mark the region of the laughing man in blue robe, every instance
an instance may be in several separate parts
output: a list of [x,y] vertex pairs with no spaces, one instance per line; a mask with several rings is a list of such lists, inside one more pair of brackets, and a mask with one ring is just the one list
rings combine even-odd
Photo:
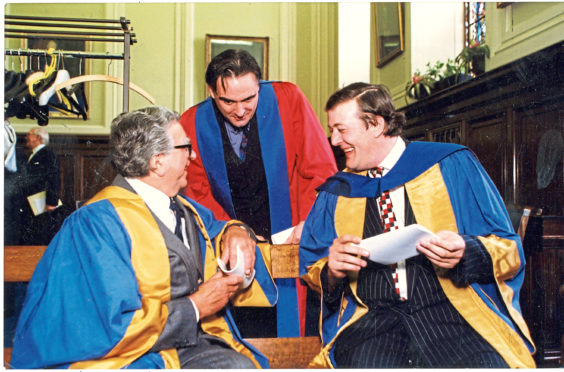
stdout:
[[[531,354],[535,351],[529,332],[520,312],[519,291],[523,281],[525,260],[519,236],[514,232],[502,200],[492,182],[471,151],[460,145],[405,141],[400,136],[406,117],[395,110],[390,94],[384,86],[354,83],[334,93],[326,104],[332,144],[345,152],[347,169],[330,178],[319,189],[319,194],[304,226],[300,246],[300,270],[309,285],[321,293],[323,299],[321,313],[323,350],[312,362],[311,367],[381,368],[410,367],[435,368],[474,367],[535,367]],[[435,234],[416,242],[417,255],[391,265],[368,261],[368,250],[359,246],[362,239],[417,223]],[[393,218],[378,203],[385,197],[391,198]]]

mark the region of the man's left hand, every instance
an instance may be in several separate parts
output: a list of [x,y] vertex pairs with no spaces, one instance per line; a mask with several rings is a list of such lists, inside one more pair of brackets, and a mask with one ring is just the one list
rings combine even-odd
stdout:
[[427,257],[431,262],[440,267],[445,268],[453,268],[464,257],[465,249],[465,243],[462,237],[458,234],[451,231],[441,231],[436,234],[436,237],[426,238],[419,241],[416,246],[417,250]]
[[229,266],[227,267],[234,268],[237,264],[237,249],[239,248],[243,254],[245,265],[245,275],[250,278],[255,262],[255,251],[256,243],[250,236],[248,231],[244,228],[238,225],[234,225],[227,228],[222,238],[223,246],[223,250],[221,260]]

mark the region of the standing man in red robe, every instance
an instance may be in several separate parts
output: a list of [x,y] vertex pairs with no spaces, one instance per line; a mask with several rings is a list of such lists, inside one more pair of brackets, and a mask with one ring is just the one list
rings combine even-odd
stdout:
[[[276,233],[295,227],[285,243],[299,243],[303,224],[316,196],[315,189],[337,170],[334,157],[321,124],[303,93],[291,82],[263,82],[261,70],[255,59],[246,51],[230,49],[223,52],[212,59],[206,71],[206,81],[210,94],[208,99],[189,109],[183,114],[180,121],[191,140],[198,157],[191,163],[186,194],[213,211],[216,218],[225,220],[236,218],[245,222],[252,227],[256,234],[268,241]],[[275,309],[241,309],[235,318],[244,337],[295,337],[305,335],[306,301],[306,288],[294,279],[277,280],[279,299]]]

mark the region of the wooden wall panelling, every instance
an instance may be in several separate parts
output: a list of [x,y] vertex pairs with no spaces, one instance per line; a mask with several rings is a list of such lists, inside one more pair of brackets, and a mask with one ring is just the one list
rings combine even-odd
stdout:
[[451,143],[463,144],[466,141],[463,139],[462,128],[465,124],[459,122],[454,124],[448,125],[433,129],[428,131],[427,139],[434,142]]
[[93,196],[104,187],[111,184],[115,176],[115,172],[110,163],[108,155],[101,155],[97,153],[84,153],[79,156],[80,175],[81,175],[79,182],[80,187],[77,201],[85,201]]
[[[501,162],[491,160],[483,161],[485,169],[491,176],[507,204],[541,207],[539,199],[531,199],[531,176],[520,175],[529,165],[524,161],[520,138],[526,137],[532,140],[531,134],[523,133],[520,127],[523,125],[522,115],[533,109],[536,115],[553,106],[559,112],[548,119],[540,119],[547,123],[553,123],[553,129],[562,128],[562,111],[564,107],[564,71],[561,67],[564,63],[564,41],[507,65],[486,73],[476,78],[443,90],[403,108],[407,118],[404,134],[408,139],[432,138],[432,133],[440,131],[456,122],[469,123],[469,126],[462,126],[462,144],[467,145],[474,150],[480,159],[489,157],[489,152],[497,150],[481,143],[483,139],[496,143],[485,134],[481,137],[480,131],[494,131],[498,140],[505,142],[505,157]],[[551,199],[550,193],[544,193],[552,203],[551,211],[558,208],[557,214],[563,214],[564,197],[559,196]],[[488,126],[479,127],[479,123],[489,123],[497,121],[503,123],[503,130],[498,131]],[[525,188],[520,187],[520,183],[528,184]],[[561,184],[557,182],[555,188]]]
[[562,104],[536,108],[520,112],[517,121],[520,139],[518,147],[518,199],[521,205],[531,205],[543,209],[543,215],[564,215],[564,108]]
[[506,170],[505,178],[507,181],[505,192],[505,199],[507,204],[513,205],[517,205],[517,178],[518,174],[517,161],[517,144],[519,140],[515,123],[515,116],[512,108],[506,108],[507,137],[508,153],[507,163],[505,168]]
[[556,367],[561,359],[560,350],[562,346],[564,330],[564,217],[558,216],[535,217],[530,218],[525,237],[524,246],[528,263],[525,283],[521,291],[521,299],[523,314],[529,326],[534,341],[537,347],[537,353],[535,357],[539,366],[550,367]]
[[490,177],[497,187],[500,194],[504,197],[507,182],[506,177],[506,169],[508,161],[507,156],[507,148],[508,146],[506,132],[506,122],[503,117],[489,120],[476,120],[469,125],[469,130],[467,146],[472,149],[483,166],[487,170]]

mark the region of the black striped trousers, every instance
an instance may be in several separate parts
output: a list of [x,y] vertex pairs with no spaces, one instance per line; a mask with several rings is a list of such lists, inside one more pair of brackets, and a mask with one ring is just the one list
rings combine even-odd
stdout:
[[408,301],[402,302],[394,291],[393,285],[385,275],[391,276],[389,267],[383,265],[371,264],[359,274],[358,295],[371,310],[358,321],[345,330],[338,338],[335,345],[335,360],[338,368],[402,368],[410,367],[429,368],[486,368],[491,367],[502,368],[508,366],[498,353],[462,318],[450,303],[444,294],[430,264],[421,256],[407,261],[408,283]]

